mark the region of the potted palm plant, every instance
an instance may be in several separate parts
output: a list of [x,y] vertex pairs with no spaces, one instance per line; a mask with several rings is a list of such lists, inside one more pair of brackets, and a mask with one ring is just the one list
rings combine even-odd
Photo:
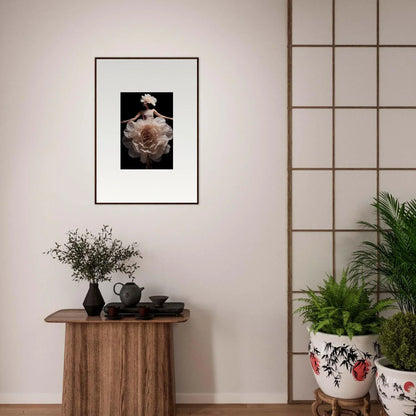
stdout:
[[363,397],[367,394],[374,380],[376,369],[374,363],[375,359],[379,357],[377,338],[383,318],[379,317],[379,313],[391,307],[392,300],[386,299],[379,301],[372,300],[371,292],[365,283],[352,282],[348,279],[349,271],[345,270],[339,283],[331,275],[319,289],[318,293],[309,288],[305,291],[306,297],[301,299],[305,304],[296,310],[303,318],[304,323],[310,323],[309,331],[310,337],[308,349],[311,366],[316,380],[323,393],[333,397],[343,399],[355,399]]
[[83,305],[88,315],[92,316],[99,315],[105,303],[98,286],[98,282],[111,281],[111,274],[115,272],[120,272],[125,274],[134,281],[134,273],[140,266],[136,260],[142,258],[135,242],[125,247],[120,240],[112,238],[112,229],[107,225],[103,225],[101,230],[96,236],[87,230],[83,233],[79,233],[78,229],[71,231],[67,233],[68,238],[66,243],[62,244],[56,243],[53,248],[45,252],[62,263],[71,265],[73,280],[78,281],[85,280],[89,282],[89,289],[83,303]]
[[370,229],[378,232],[380,236],[378,243],[366,241],[362,242],[362,247],[353,254],[352,268],[365,276],[368,282],[374,281],[374,276],[380,276],[379,282],[381,290],[389,291],[396,302],[401,311],[386,322],[381,328],[380,339],[381,350],[385,357],[376,361],[377,375],[376,383],[380,399],[386,412],[391,416],[416,415],[416,409],[416,260],[416,198],[402,203],[392,195],[384,192],[375,199],[372,205],[378,211],[380,220],[375,224],[360,222]]

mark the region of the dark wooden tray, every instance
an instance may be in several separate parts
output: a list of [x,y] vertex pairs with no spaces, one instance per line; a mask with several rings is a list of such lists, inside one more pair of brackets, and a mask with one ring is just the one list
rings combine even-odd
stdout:
[[184,308],[184,303],[180,302],[167,302],[161,307],[156,307],[150,302],[139,302],[136,306],[132,307],[127,307],[122,304],[124,303],[116,302],[105,304],[104,311],[107,315],[107,310],[109,306],[115,306],[120,307],[120,316],[135,316],[138,311],[138,307],[143,306],[149,307],[149,312],[155,316],[179,316],[183,312]]

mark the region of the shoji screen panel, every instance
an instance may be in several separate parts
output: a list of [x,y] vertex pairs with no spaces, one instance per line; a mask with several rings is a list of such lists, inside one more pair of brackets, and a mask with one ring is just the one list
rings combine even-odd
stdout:
[[[312,399],[316,385],[309,367],[306,329],[292,311],[298,306],[294,300],[306,286],[317,288],[328,273],[339,278],[342,270],[361,241],[379,239],[374,233],[364,230],[356,223],[360,220],[378,221],[377,215],[368,208],[377,192],[388,191],[403,199],[416,198],[416,24],[416,0],[288,0],[288,193],[289,222],[288,227],[289,260],[288,287],[288,329],[288,393],[289,403]],[[377,297],[384,296],[378,291]]]

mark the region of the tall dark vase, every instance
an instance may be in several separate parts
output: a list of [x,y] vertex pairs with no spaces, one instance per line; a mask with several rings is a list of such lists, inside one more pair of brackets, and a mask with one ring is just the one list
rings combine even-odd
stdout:
[[88,292],[84,300],[83,305],[86,311],[89,316],[99,316],[105,304],[105,302],[100,291],[97,283],[90,283]]

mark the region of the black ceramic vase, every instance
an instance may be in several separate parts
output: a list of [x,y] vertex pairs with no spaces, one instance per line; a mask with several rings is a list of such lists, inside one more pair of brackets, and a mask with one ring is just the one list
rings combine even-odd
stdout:
[[90,283],[88,292],[84,300],[83,305],[86,311],[89,316],[99,316],[105,304],[105,302],[102,296],[97,283]]

